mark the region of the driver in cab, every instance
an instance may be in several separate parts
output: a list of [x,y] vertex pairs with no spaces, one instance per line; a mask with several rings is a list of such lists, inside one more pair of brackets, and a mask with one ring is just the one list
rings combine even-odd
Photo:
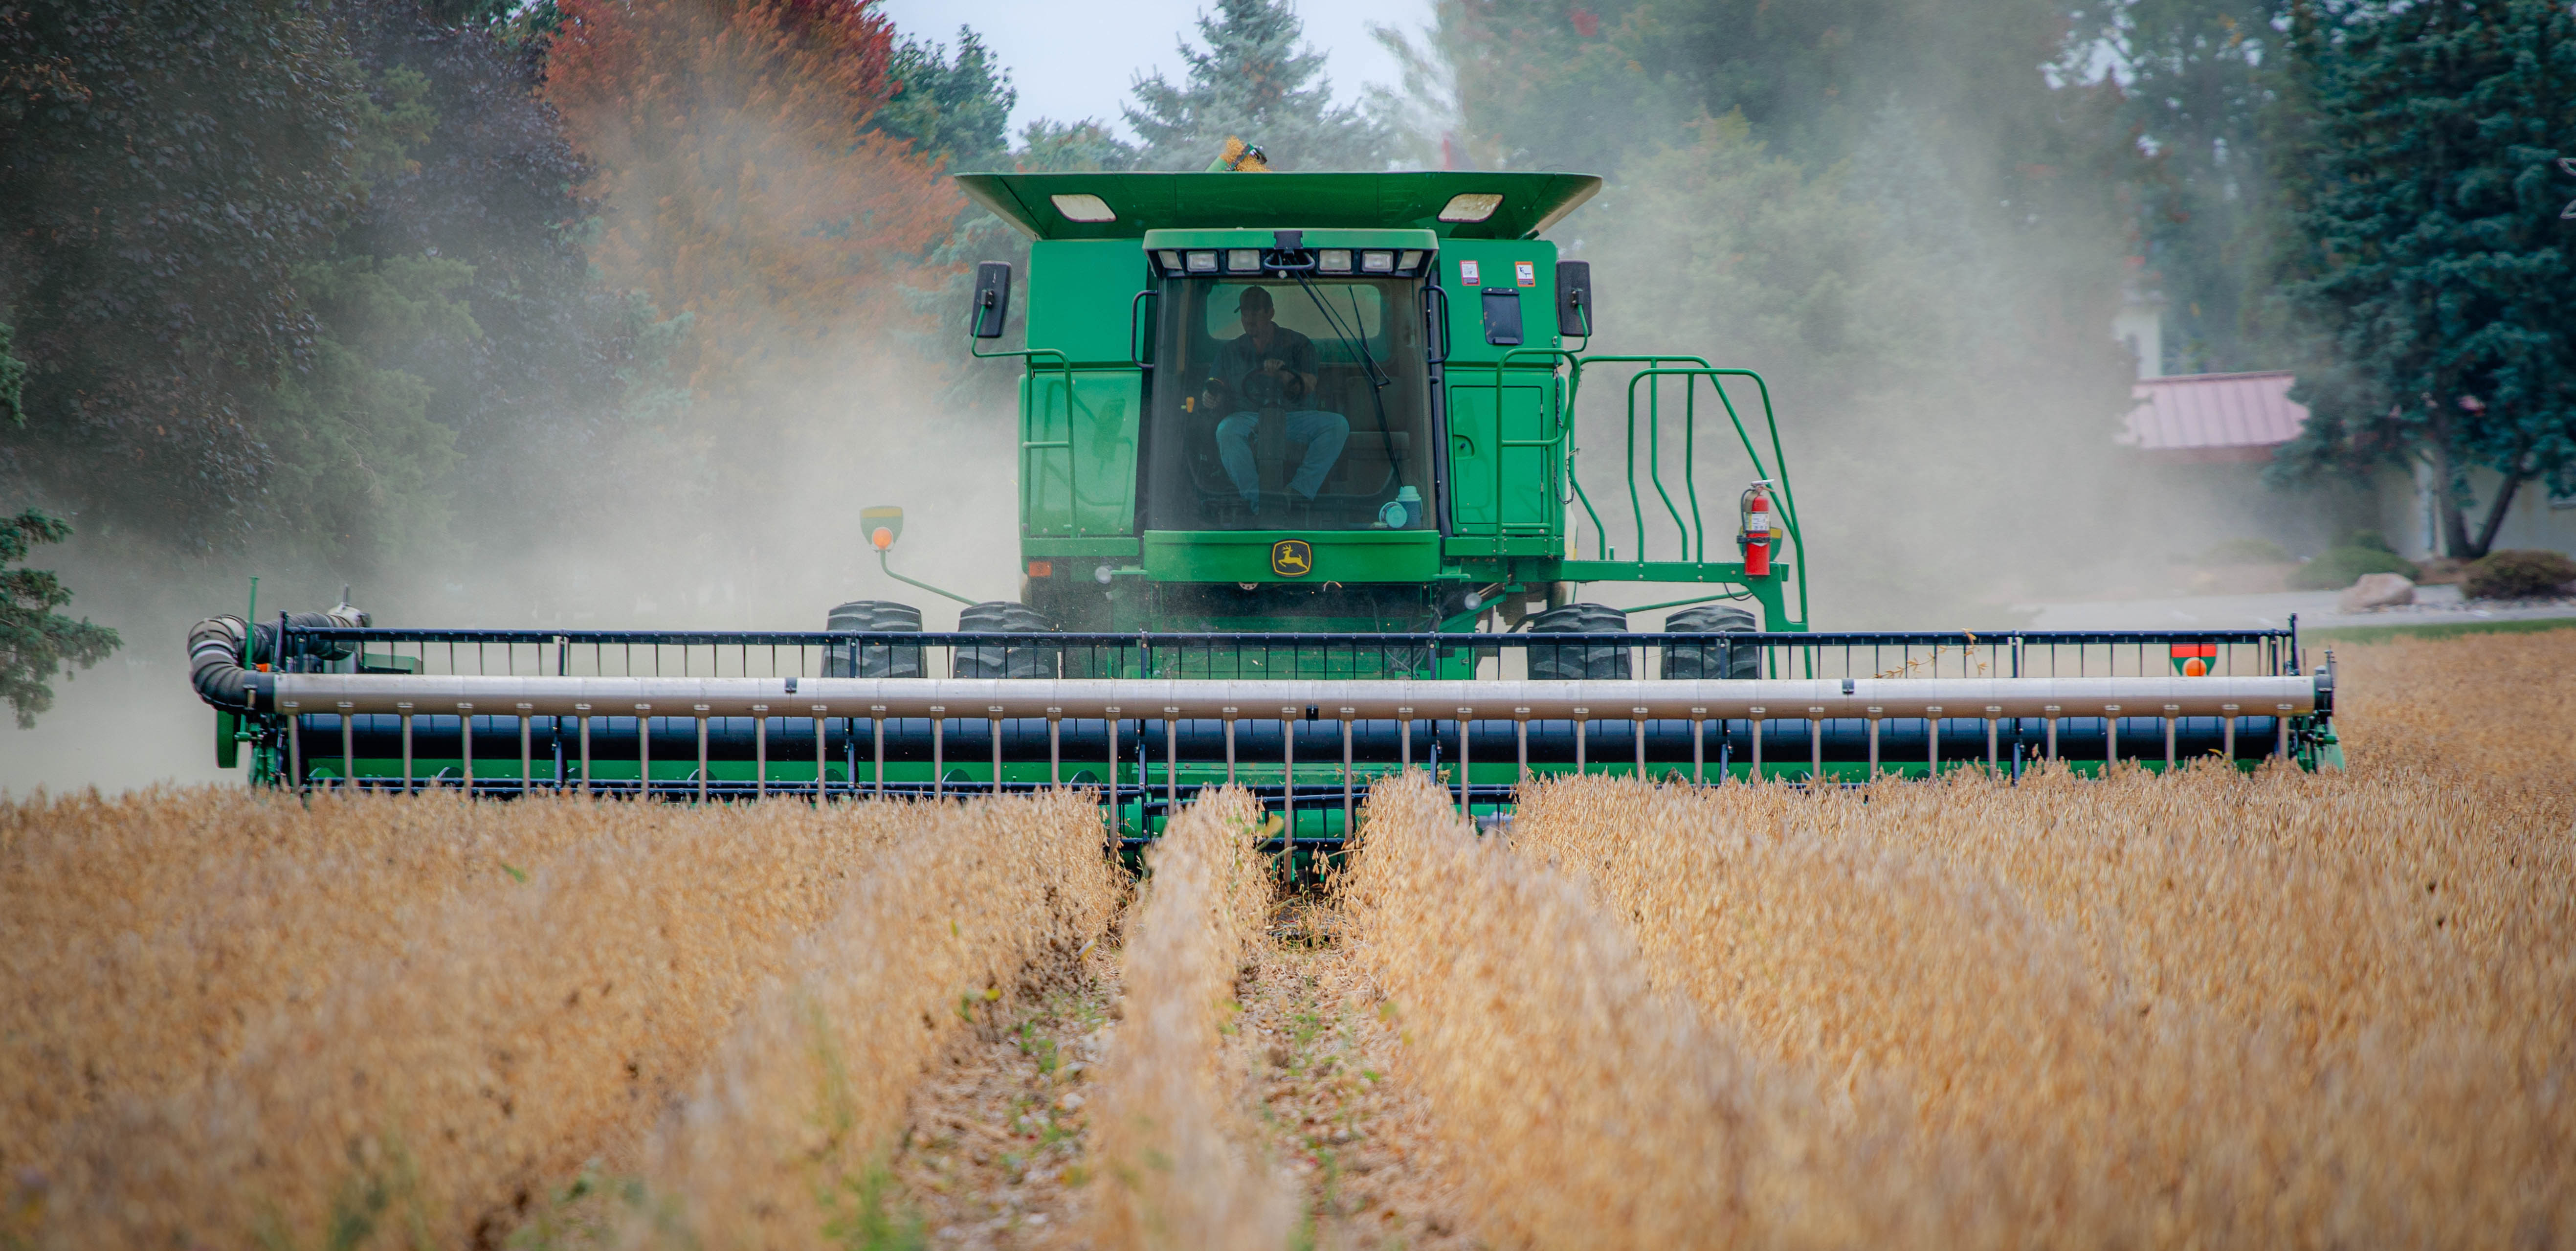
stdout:
[[1266,289],[1249,286],[1239,296],[1238,314],[1245,333],[1219,348],[1206,383],[1204,401],[1213,411],[1232,411],[1218,423],[1216,433],[1222,466],[1254,517],[1260,510],[1260,479],[1252,443],[1264,409],[1284,410],[1287,442],[1305,444],[1306,452],[1287,488],[1311,503],[1340,455],[1349,435],[1349,422],[1343,415],[1311,407],[1318,376],[1318,352],[1308,336],[1276,324],[1273,298]]

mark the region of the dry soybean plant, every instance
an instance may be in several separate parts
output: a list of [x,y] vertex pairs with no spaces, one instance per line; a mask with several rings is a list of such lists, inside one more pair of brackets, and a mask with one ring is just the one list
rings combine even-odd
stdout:
[[628,1232],[630,1243],[691,1248],[828,1247],[881,1221],[885,1158],[905,1115],[905,1095],[954,1031],[985,1019],[1033,964],[1070,958],[1103,933],[1118,903],[1114,871],[1100,853],[1102,826],[1095,795],[1059,792],[1034,797],[912,807],[913,828],[875,864],[834,916],[795,951],[789,974],[757,995],[685,1102],[657,1125],[645,1152],[646,1209]]
[[2523,634],[2493,634],[2336,647],[2342,673],[2336,718],[2357,771],[2384,765],[2426,771],[2511,794],[2516,802],[2555,806],[2561,817],[2576,818],[2576,786],[2568,785],[2568,770],[2576,764],[2576,628]]
[[[597,841],[620,823],[617,810],[423,801],[406,805],[318,796],[309,806],[238,788],[151,789],[109,799],[90,793],[0,804],[0,1103],[0,1177],[42,1166],[54,1157],[53,1136],[114,1103],[178,1095],[208,1082],[236,1058],[253,1029],[285,1005],[316,1003],[348,972],[393,960],[459,902],[519,888],[511,875],[540,873],[567,848]],[[817,840],[788,854],[821,855],[838,844]]]
[[[1833,1119],[1809,1082],[1763,1068],[1689,1006],[1654,992],[1634,939],[1575,882],[1468,830],[1442,793],[1418,774],[1373,789],[1362,849],[1342,885],[1363,963],[1386,996],[1380,1016],[1403,1033],[1401,1074],[1422,1088],[1464,1168],[1488,1240],[1537,1246],[1678,1247],[1805,1241],[1849,1245],[1897,1236],[1868,1211],[1871,1193],[1902,1183],[1869,1163],[1883,1117],[1855,1114]],[[1820,1141],[1829,1127],[1843,1136],[1832,1151]]]
[[[791,966],[799,940],[840,910],[890,840],[918,838],[936,823],[930,810],[896,805],[769,805],[705,809],[541,799],[497,806],[446,799],[316,799],[308,814],[292,799],[207,792],[157,796],[162,808],[202,808],[240,823],[236,836],[204,832],[183,847],[211,890],[191,891],[157,868],[140,876],[168,886],[123,915],[53,918],[50,971],[93,988],[47,1044],[74,1058],[104,1048],[152,1077],[48,1130],[46,1155],[19,1172],[13,1214],[37,1214],[12,1236],[32,1245],[457,1245],[497,1239],[594,1157],[630,1170],[653,1116],[702,1072],[746,1002]],[[244,993],[222,1003],[187,985],[187,941],[217,929],[192,911],[243,922],[251,938],[216,950],[312,960],[234,974]],[[361,918],[318,917],[296,892],[312,879],[272,860],[297,855],[316,872],[341,875],[320,889]],[[237,1020],[238,1044],[209,1027],[197,1038],[152,996],[166,989],[199,1024]],[[45,825],[24,813],[8,856],[13,883]],[[197,829],[184,811],[101,825]],[[158,1053],[116,1049],[136,1021],[153,1030]],[[1096,869],[1096,822],[1077,833]],[[297,989],[263,994],[262,973]]]
[[1124,965],[1124,1016],[1106,1065],[1096,1126],[1103,1192],[1093,1206],[1094,1245],[1119,1248],[1276,1248],[1285,1245],[1296,1212],[1286,1184],[1244,1148],[1250,1136],[1231,1112],[1234,1095],[1220,1069],[1221,1033],[1231,1015],[1239,959],[1258,937],[1272,897],[1269,879],[1254,850],[1262,816],[1245,791],[1230,789],[1203,797],[1180,815],[1148,855],[1149,881],[1128,929]]
[[2365,651],[2348,673],[2414,677],[2382,686],[2347,719],[2357,765],[2348,775],[2199,768],[2171,778],[2127,770],[2100,782],[2046,774],[2015,785],[1975,777],[1810,795],[1780,787],[1685,790],[1590,778],[1534,788],[1513,828],[1516,852],[1580,879],[1641,946],[1651,978],[1752,1040],[1767,1064],[1896,1102],[1919,1121],[1912,1174],[1929,1187],[1905,1219],[1950,1241],[2169,1242],[2316,1246],[2361,1241],[2454,1245],[2564,1239],[2576,1230],[2576,1093],[2569,1080],[2576,1042],[2576,904],[2565,889],[2576,861],[2567,824],[2564,727],[2532,720],[2527,706],[2564,706],[2566,679],[2542,677],[2521,706],[2497,689],[2497,718],[2535,731],[2510,760],[2454,738],[2417,765],[2403,736],[2449,724],[2443,670],[2486,671],[2478,641],[2410,647],[2402,665]]

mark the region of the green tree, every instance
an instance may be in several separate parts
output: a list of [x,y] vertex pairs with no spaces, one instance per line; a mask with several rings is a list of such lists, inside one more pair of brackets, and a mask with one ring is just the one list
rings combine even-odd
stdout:
[[1182,39],[1178,47],[1188,69],[1183,84],[1174,84],[1159,73],[1137,79],[1131,88],[1137,104],[1123,112],[1141,142],[1140,164],[1147,169],[1197,171],[1216,157],[1229,134],[1264,148],[1272,168],[1287,170],[1371,170],[1384,168],[1396,142],[1389,129],[1358,105],[1334,105],[1322,55],[1301,44],[1302,26],[1289,0],[1219,0],[1214,11],[1197,19],[1203,50]]
[[316,325],[295,290],[295,268],[320,252],[346,199],[356,73],[328,10],[319,3],[266,0],[131,0],[102,4],[44,0],[0,7],[0,283],[27,370],[24,425],[0,431],[0,482],[201,543],[246,535],[255,524],[268,455],[257,419],[279,374],[309,359]]
[[617,376],[634,344],[621,303],[592,284],[579,231],[590,210],[574,191],[582,173],[551,111],[533,97],[534,61],[506,41],[500,10],[435,12],[420,0],[225,0],[187,5],[124,0],[98,6],[43,2],[0,9],[0,289],[25,362],[24,423],[0,426],[0,484],[68,505],[127,534],[214,552],[260,537],[356,580],[439,541],[451,508],[519,519],[556,507],[568,494],[541,466],[596,449],[618,402]]
[[105,658],[122,643],[114,630],[53,612],[71,601],[72,595],[52,572],[16,567],[36,544],[64,541],[72,532],[70,525],[32,509],[0,520],[0,697],[10,705],[20,729],[32,728],[36,715],[51,707],[53,694],[48,681],[64,663],[87,669]]
[[2173,372],[2216,372],[2278,367],[2288,360],[2275,302],[2270,300],[2270,249],[2280,234],[2285,210],[2274,156],[2275,140],[2296,95],[2286,90],[2286,0],[2113,0],[2077,14],[2077,28],[2090,36],[2069,40],[2059,71],[2072,78],[2099,71],[2117,84],[2120,127],[2110,138],[2143,150],[2131,177],[2138,245],[2150,284],[2165,298],[2165,361],[2146,363]]
[[1020,147],[1013,153],[1013,163],[1020,172],[1093,172],[1135,169],[1139,158],[1138,150],[1094,118],[1064,124],[1040,117],[1023,127]]
[[[2483,3],[2373,6],[2344,13],[2302,9],[2296,50],[2315,113],[2311,157],[2317,173],[2298,221],[2305,249],[2292,297],[2316,330],[2324,365],[2304,372],[2293,396],[2310,408],[2311,420],[2274,469],[2282,480],[2388,463],[2422,463],[2445,492],[2440,518],[2445,554],[2474,559],[2487,553],[2520,486],[2535,479],[2576,488],[2576,284],[2576,224],[2558,216],[2567,192],[2555,166],[2576,134],[2576,16],[2549,0],[2489,0]],[[2473,468],[2501,476],[2474,531],[2468,521]]]
[[23,401],[23,387],[27,364],[11,355],[14,344],[14,328],[6,323],[0,323],[0,420],[12,427],[23,427],[25,420]]
[[[908,37],[893,52],[887,74],[898,85],[868,124],[874,131],[911,142],[918,153],[944,161],[946,172],[1074,172],[1131,169],[1138,152],[1096,120],[1062,123],[1039,117],[1024,125],[1016,151],[1007,142],[1007,118],[1017,98],[1006,71],[997,65],[974,31],[960,26],[954,60],[939,45]],[[976,262],[1003,260],[1025,274],[1030,256],[1028,240],[981,206],[964,204],[947,236],[929,253],[929,270],[946,277],[910,296],[932,328],[926,333],[906,332],[920,353],[950,369],[949,399],[955,407],[998,417],[1015,401],[1018,374],[1009,362],[973,359],[966,348],[967,305]],[[1022,316],[1024,304],[1013,309],[1014,323]]]
[[944,161],[948,172],[996,169],[1009,164],[1008,117],[1018,97],[1007,72],[998,66],[974,30],[960,25],[954,60],[940,44],[907,37],[892,53],[887,74],[893,85],[887,100],[870,118],[871,129],[912,143],[916,153]]

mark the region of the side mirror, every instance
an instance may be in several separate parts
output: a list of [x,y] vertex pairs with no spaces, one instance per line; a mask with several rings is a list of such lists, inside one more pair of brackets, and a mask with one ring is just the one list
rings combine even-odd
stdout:
[[1524,343],[1523,321],[1518,290],[1505,288],[1487,288],[1483,290],[1482,307],[1485,338],[1490,346],[1518,346]]
[[1590,263],[1586,261],[1560,261],[1556,267],[1558,318],[1560,334],[1589,338],[1594,332],[1594,307]]
[[[869,506],[862,509],[860,515],[862,533],[873,547],[881,551],[889,550],[900,535],[903,525],[903,509],[898,506]],[[1002,266],[1006,276],[1009,267]]]
[[1001,337],[1009,313],[1012,267],[1006,262],[983,262],[978,266],[970,320],[972,336],[979,339],[995,339]]

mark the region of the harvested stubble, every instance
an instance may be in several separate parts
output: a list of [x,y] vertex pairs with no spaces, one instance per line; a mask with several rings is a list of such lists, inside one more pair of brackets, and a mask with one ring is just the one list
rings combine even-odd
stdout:
[[1094,1245],[1127,1248],[1276,1248],[1284,1245],[1295,1215],[1288,1187],[1244,1148],[1251,1136],[1231,1111],[1235,1095],[1220,1067],[1221,1031],[1232,1014],[1239,963],[1249,943],[1258,942],[1273,892],[1254,848],[1262,817],[1246,791],[1229,789],[1202,798],[1182,813],[1148,855],[1150,878],[1126,937],[1123,1020],[1106,1063],[1095,1132],[1103,1189],[1093,1206]]
[[[2568,723],[2576,635],[2375,649],[2348,657],[2344,727],[2356,768],[2344,775],[2125,772],[2101,783],[2045,775],[2016,786],[1975,778],[1811,796],[1781,788],[1664,789],[1596,778],[1536,788],[1516,819],[1512,852],[1476,847],[1429,790],[1380,792],[1352,887],[1373,959],[1411,1037],[1406,1053],[1454,1134],[1486,1149],[1467,1158],[1507,1235],[1543,1244],[1639,1245],[1679,1237],[1635,1218],[1765,1171],[1806,1177],[1812,1203],[1683,1232],[1695,1243],[1868,1240],[1984,1244],[2548,1245],[2576,1234],[2576,917]],[[1577,1168],[1557,1184],[1518,1161],[1573,1159],[1596,1122],[1632,1128],[1622,1170]],[[1636,1091],[1641,1064],[1708,1118],[1656,1119]],[[1726,1120],[1762,1100],[1710,1089],[1709,1073],[1763,1075],[1773,1119]],[[1698,1019],[1638,1038],[1660,1002]],[[1751,1158],[1737,1173],[1709,1176],[1709,1159]]]
[[[0,855],[0,951],[7,955],[11,1113],[33,1127],[38,1153],[18,1174],[12,1238],[37,1246],[230,1245],[388,1240],[452,1246],[495,1239],[591,1157],[629,1161],[656,1112],[701,1070],[754,990],[788,968],[798,938],[832,915],[888,839],[922,834],[926,811],[874,804],[817,810],[795,803],[694,811],[649,804],[316,798],[312,803],[215,789],[10,807]],[[23,1097],[93,1066],[118,1077],[79,1103]],[[1088,811],[1077,839],[1098,864]]]
[[1003,1000],[1025,971],[1042,960],[1066,961],[1101,936],[1116,908],[1119,884],[1099,850],[1102,834],[1096,795],[1060,791],[1037,797],[915,807],[917,827],[873,868],[835,917],[798,950],[789,978],[761,992],[687,1102],[658,1125],[646,1152],[650,1212],[630,1230],[630,1242],[696,1248],[817,1248],[850,1239],[882,1218],[886,1157],[905,1116],[905,1095],[953,1032]]

